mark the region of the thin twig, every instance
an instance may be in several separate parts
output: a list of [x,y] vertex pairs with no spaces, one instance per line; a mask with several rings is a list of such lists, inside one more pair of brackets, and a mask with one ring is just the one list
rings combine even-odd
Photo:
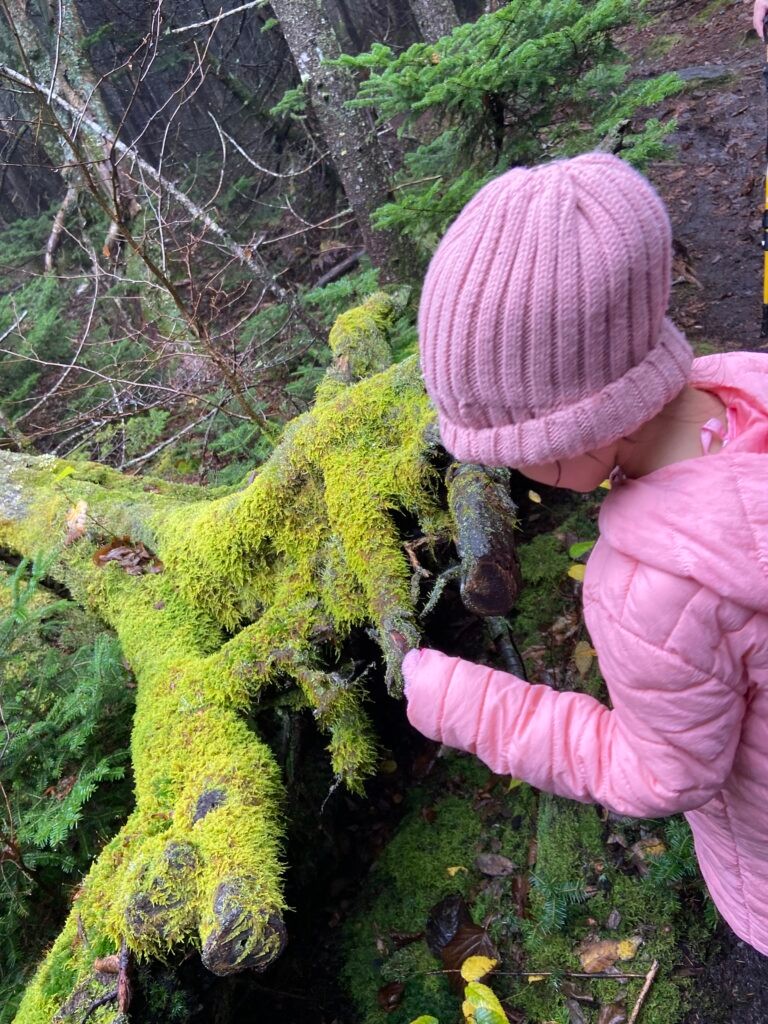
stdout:
[[225,12],[220,9],[219,14],[212,18],[185,26],[169,30],[167,34],[177,34],[203,27],[210,25],[216,25],[223,19],[241,12],[255,7],[264,5],[265,0],[250,0],[252,1]]
[[58,13],[55,43],[54,61],[51,73],[51,80],[47,97],[47,102],[50,104],[58,74],[58,68],[60,57],[60,51],[62,34],[63,0],[58,0],[57,5],[57,13]]
[[659,967],[659,960],[654,960],[646,976],[645,982],[640,992],[627,1024],[636,1024],[643,1003],[658,971]]
[[148,451],[139,456],[122,463],[124,469],[144,463],[186,434],[216,414],[220,409],[217,407],[196,420],[187,425],[171,437],[164,440]]
[[[217,123],[218,129],[247,162],[260,172],[275,178],[290,178],[299,176],[306,173],[329,155],[327,151],[323,153],[317,158],[305,167],[297,171],[283,172],[275,172],[264,167],[255,161],[237,142],[234,138],[219,128]],[[216,124],[213,114],[209,111],[209,114]]]
[[94,291],[87,320],[74,354],[69,364],[51,388],[30,408],[17,417],[16,424],[28,417],[49,400],[52,396],[62,385],[77,362],[89,335],[94,316],[99,290],[98,278],[94,276]]

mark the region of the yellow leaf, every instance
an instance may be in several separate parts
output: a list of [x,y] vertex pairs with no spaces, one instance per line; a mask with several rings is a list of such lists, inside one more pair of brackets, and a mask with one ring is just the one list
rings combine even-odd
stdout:
[[583,581],[587,567],[583,564],[577,563],[570,566],[568,570],[568,576],[578,581]]
[[75,469],[71,466],[67,466],[54,476],[54,481],[58,482],[75,473]]
[[473,1013],[474,1007],[470,1001],[466,1000],[462,1002],[462,1012],[467,1022],[474,1022],[474,1017]]
[[532,974],[527,976],[527,980],[529,984],[540,982],[546,980],[546,975]]
[[409,1024],[439,1024],[438,1019],[430,1015],[421,1015]]
[[468,873],[468,869],[464,866],[459,865],[457,866],[451,866],[446,868],[446,871],[449,877],[453,877],[460,872]]
[[529,490],[528,495],[529,500],[533,502],[538,504],[542,502],[541,496],[533,490]]
[[618,951],[619,959],[624,960],[629,960],[633,959],[642,943],[641,937],[634,936],[627,939],[621,940],[618,944]]
[[483,956],[470,956],[462,963],[460,971],[462,978],[467,982],[472,982],[477,981],[489,974],[498,964],[498,960]]
[[507,789],[508,792],[513,790],[517,788],[522,785],[522,780],[517,778],[512,777],[514,778],[510,778]]
[[611,485],[610,480],[606,479],[599,484],[599,487],[603,489],[609,490],[611,489]]
[[581,677],[584,676],[589,669],[596,654],[595,650],[587,641],[579,641],[575,646],[573,656],[573,661]]
[[488,1009],[500,1015],[502,1020],[508,1020],[501,1004],[493,991],[489,987],[478,982],[470,982],[465,989],[465,995],[466,1001],[464,1005],[468,1002],[470,1005],[472,1014],[478,1009],[483,1008]]

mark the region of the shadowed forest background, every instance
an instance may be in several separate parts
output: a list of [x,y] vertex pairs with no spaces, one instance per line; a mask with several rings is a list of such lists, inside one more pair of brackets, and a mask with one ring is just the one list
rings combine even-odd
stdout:
[[452,464],[419,376],[415,319],[423,272],[443,231],[482,184],[511,167],[602,148],[646,171],[668,201],[676,235],[672,313],[699,352],[759,347],[759,225],[764,123],[760,51],[742,3],[605,0],[371,0],[274,0],[220,5],[162,0],[0,0],[0,1022],[231,1022],[558,1024],[743,1024],[765,1020],[767,979],[759,958],[727,938],[700,880],[684,821],[635,821],[547,796],[415,735],[404,718],[400,659],[419,643],[606,698],[578,600],[602,494],[569,497],[504,471]]

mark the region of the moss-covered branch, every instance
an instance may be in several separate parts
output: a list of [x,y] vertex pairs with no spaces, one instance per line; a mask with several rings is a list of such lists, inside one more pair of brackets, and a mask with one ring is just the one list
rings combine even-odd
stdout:
[[[204,964],[217,974],[267,966],[285,945],[281,876],[281,779],[271,751],[239,715],[253,708],[264,688],[291,686],[329,736],[329,752],[336,777],[355,790],[373,769],[377,754],[360,684],[338,659],[352,628],[373,625],[383,653],[389,687],[397,693],[401,655],[420,640],[411,590],[411,571],[392,512],[407,513],[428,537],[455,533],[433,461],[434,419],[414,357],[392,366],[386,332],[403,299],[380,293],[338,319],[329,341],[335,358],[311,411],[289,423],[278,446],[250,483],[231,493],[124,476],[102,466],[0,452],[0,546],[26,556],[56,547],[50,572],[115,630],[139,684],[132,742],[136,807],[123,829],[102,851],[74,904],[67,924],[30,987],[18,1015],[19,1024],[75,1020],[112,985],[93,968],[94,959],[116,951],[124,940],[136,956],[158,955],[187,942],[200,948]],[[502,509],[509,527],[514,509],[501,495],[500,481],[472,468],[494,501],[470,500],[461,512],[460,549],[480,593],[498,591],[499,550],[506,572],[514,563],[508,544],[482,540]],[[106,1005],[90,1014],[97,1022],[114,1012]],[[481,578],[486,561],[494,578],[489,590]],[[318,639],[337,656],[320,660]]]
[[[293,683],[329,735],[334,771],[355,789],[375,765],[375,747],[359,687],[334,666],[319,664],[315,649],[318,634],[339,650],[353,626],[374,623],[395,680],[401,651],[390,640],[395,630],[412,645],[419,640],[409,591],[410,571],[390,514],[393,509],[409,510],[428,534],[448,529],[448,517],[433,493],[434,471],[427,459],[427,429],[433,418],[414,358],[382,370],[387,324],[398,303],[381,293],[340,320],[332,339],[337,359],[312,411],[290,423],[272,457],[244,489],[222,494],[121,475],[99,466],[0,452],[0,545],[24,556],[57,546],[51,572],[115,629],[139,683],[132,745],[137,807],[119,834],[105,847],[78,895],[68,922],[27,993],[18,1018],[23,1024],[73,1019],[110,987],[91,967],[96,958],[115,951],[123,938],[137,955],[157,955],[189,940],[200,947],[205,964],[218,974],[266,965],[281,951],[285,938],[280,856],[280,777],[271,752],[239,716],[267,685]],[[117,560],[93,557],[113,536],[144,544],[162,563],[163,571],[130,576]],[[350,341],[376,342],[367,358]],[[107,1005],[91,1014],[96,1021],[113,1013]],[[79,509],[80,536],[70,536]],[[374,369],[378,375],[354,381]]]

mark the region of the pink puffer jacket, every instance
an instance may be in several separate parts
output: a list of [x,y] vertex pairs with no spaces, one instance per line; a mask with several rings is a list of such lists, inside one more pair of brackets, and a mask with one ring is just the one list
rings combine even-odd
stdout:
[[701,869],[717,907],[737,934],[761,952],[768,955],[768,457],[768,354],[734,353],[695,360],[690,383],[716,393],[731,410],[732,440],[717,453],[679,462],[622,485],[606,497],[599,518],[601,537],[589,558],[584,586],[585,617],[614,709],[586,695],[527,683],[512,675],[428,650],[410,652],[404,663],[409,721],[425,735],[476,754],[496,772],[523,779],[544,790],[586,802],[595,801],[624,816],[654,817],[684,812],[692,828]]

